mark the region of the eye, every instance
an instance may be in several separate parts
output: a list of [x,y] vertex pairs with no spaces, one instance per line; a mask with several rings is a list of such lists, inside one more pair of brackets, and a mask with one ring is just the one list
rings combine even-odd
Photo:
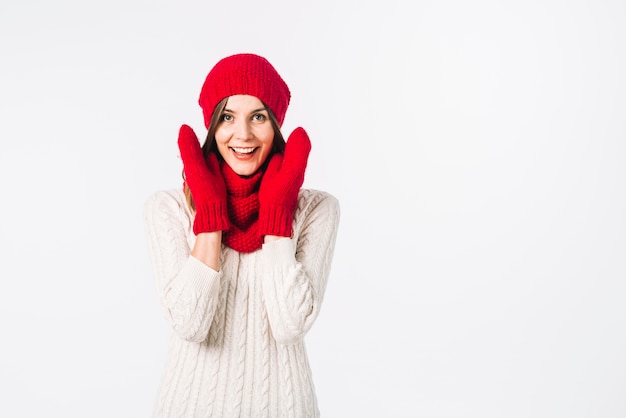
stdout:
[[253,115],[252,118],[254,121],[264,121],[268,118],[263,114],[259,113],[257,113]]
[[221,118],[221,121],[231,121],[233,120],[233,116],[229,114],[222,114]]

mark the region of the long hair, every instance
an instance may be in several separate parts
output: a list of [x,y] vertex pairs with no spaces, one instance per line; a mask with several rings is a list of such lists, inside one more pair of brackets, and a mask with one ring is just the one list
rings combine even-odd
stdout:
[[[207,135],[202,148],[203,155],[206,161],[206,159],[210,153],[215,153],[220,161],[224,160],[219,153],[215,139],[215,133],[221,121],[222,115],[227,103],[228,97],[219,102],[216,106],[211,118]],[[285,141],[281,131],[280,126],[274,114],[267,105],[263,103],[265,109],[268,113],[274,132],[273,144],[272,149],[261,169],[264,170],[271,157],[276,153],[284,153]],[[184,184],[184,191],[188,207],[193,211],[195,210],[195,204],[189,188],[186,182]],[[185,178],[184,169],[182,173],[183,181]]]

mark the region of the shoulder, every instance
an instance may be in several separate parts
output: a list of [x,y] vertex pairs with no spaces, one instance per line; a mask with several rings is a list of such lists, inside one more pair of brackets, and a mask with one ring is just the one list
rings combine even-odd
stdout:
[[297,211],[305,215],[315,213],[324,213],[330,216],[339,218],[340,206],[338,199],[328,192],[314,189],[301,189],[298,198],[298,207]]
[[144,212],[147,216],[151,214],[160,213],[162,214],[167,213],[171,214],[176,213],[180,214],[181,216],[186,215],[190,215],[184,193],[181,189],[170,189],[168,190],[162,190],[154,192],[145,199],[144,204]]
[[306,242],[328,242],[333,239],[337,232],[340,220],[340,210],[338,198],[327,192],[313,189],[301,189],[298,199],[298,205],[294,215],[294,240],[298,242],[298,246],[307,246]]
[[298,200],[299,205],[315,205],[322,204],[334,206],[339,207],[339,202],[337,198],[328,192],[314,189],[301,189],[299,193]]

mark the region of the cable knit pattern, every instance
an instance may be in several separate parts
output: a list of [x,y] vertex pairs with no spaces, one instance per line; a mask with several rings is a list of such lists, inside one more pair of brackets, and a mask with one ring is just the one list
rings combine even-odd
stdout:
[[216,272],[190,255],[194,242],[193,215],[187,208],[184,195],[180,190],[158,191],[146,200],[144,211],[147,236],[159,298],[172,332],[168,349],[168,355],[153,413],[154,418],[176,417],[257,418],[310,418],[319,416],[313,381],[303,339],[319,314],[333,255],[339,219],[339,202],[328,193],[314,190],[301,190],[293,220],[293,237],[264,244],[261,249],[247,254],[222,245],[221,272]]

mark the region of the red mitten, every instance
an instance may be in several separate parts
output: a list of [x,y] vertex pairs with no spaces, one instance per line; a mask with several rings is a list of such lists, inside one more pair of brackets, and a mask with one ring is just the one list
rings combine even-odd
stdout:
[[185,180],[191,192],[194,202],[196,212],[193,227],[193,231],[196,235],[202,232],[209,232],[229,229],[229,224],[226,196],[226,188],[216,155],[211,153],[205,161],[198,139],[191,127],[183,124],[179,131],[178,144],[185,174]]
[[259,192],[259,232],[262,236],[271,235],[290,237],[292,233],[292,226],[293,214],[297,205],[298,194],[303,182],[309,153],[311,149],[311,143],[307,134],[303,128],[299,127],[292,132],[286,143],[284,155],[278,154],[273,155],[262,179]]

